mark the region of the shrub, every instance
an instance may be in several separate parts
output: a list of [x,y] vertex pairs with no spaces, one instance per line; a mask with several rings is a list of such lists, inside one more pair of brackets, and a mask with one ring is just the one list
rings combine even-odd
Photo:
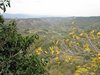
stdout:
[[25,36],[25,37],[20,34],[18,34],[16,27],[16,22],[14,21],[12,21],[7,24],[4,23],[4,18],[3,20],[2,16],[0,16],[0,75],[39,75],[44,73],[45,72],[44,65],[42,62],[41,58],[35,55],[36,54],[29,56],[31,57],[27,56],[26,57],[27,52],[27,48],[28,50],[30,46],[33,42],[34,43],[35,40],[37,40],[36,35],[29,36]]

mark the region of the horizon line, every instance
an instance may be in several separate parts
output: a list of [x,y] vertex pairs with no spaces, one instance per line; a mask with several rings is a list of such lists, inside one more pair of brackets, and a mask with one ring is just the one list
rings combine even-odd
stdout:
[[[9,15],[7,16],[11,15],[16,15],[15,19],[16,18],[20,17],[25,18],[25,17],[28,18],[40,18],[53,17],[100,17],[100,15],[91,15],[87,16],[79,15],[75,16],[71,15],[73,16],[70,15],[66,16],[68,15],[63,16],[65,15],[46,15],[36,14],[32,15],[34,14],[28,14],[16,13],[2,13],[4,14],[0,14],[1,15],[5,16]],[[18,15],[23,15],[21,16],[16,16]],[[14,16],[10,16],[12,17]]]

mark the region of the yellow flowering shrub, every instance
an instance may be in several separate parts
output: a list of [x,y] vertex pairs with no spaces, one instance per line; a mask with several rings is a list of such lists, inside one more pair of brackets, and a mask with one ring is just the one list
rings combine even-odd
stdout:
[[[53,61],[51,62],[52,66],[51,67],[55,65],[55,64],[52,63],[56,63],[56,66],[58,62],[58,66],[55,68],[57,69],[59,68],[60,70],[59,71],[64,73],[61,74],[66,75],[64,74],[69,75],[100,75],[100,71],[99,73],[100,69],[100,32],[96,31],[97,30],[86,31],[82,31],[78,32],[78,30],[73,30],[75,31],[71,31],[69,34],[69,35],[64,41],[65,44],[61,47],[59,48],[58,46],[57,48],[55,47],[56,48],[53,47],[50,49],[52,54],[57,53],[56,54],[56,55],[59,54],[56,58],[55,56],[55,60],[57,61]],[[61,66],[63,66],[64,64],[64,69],[62,70]],[[65,50],[62,49],[64,49],[64,45],[66,46]],[[56,53],[56,49],[57,50],[60,51]],[[66,71],[63,70],[67,69],[66,70]],[[68,66],[69,65],[71,66]]]
[[64,39],[60,41],[56,40],[57,41],[53,41],[53,45],[48,48],[47,50],[43,50],[43,48],[42,47],[38,47],[35,51],[38,55],[43,55],[49,59],[46,67],[50,75],[100,75],[100,32],[95,30],[84,31],[82,30],[75,29],[71,31],[70,31],[67,38]]

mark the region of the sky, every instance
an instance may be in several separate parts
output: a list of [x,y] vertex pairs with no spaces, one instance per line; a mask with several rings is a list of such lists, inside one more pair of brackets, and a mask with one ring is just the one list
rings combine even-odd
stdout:
[[100,16],[100,0],[11,0],[11,8],[7,8],[7,9],[6,13],[15,14],[21,14],[36,15],[40,15],[55,16]]

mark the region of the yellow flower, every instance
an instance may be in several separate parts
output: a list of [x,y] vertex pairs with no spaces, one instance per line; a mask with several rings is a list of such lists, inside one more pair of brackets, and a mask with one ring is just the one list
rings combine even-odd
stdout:
[[47,51],[43,51],[46,53],[47,55]]
[[100,57],[98,57],[97,62],[100,62]]
[[42,48],[40,47],[37,49],[40,51],[42,51]]
[[84,34],[85,33],[80,33],[80,36],[83,36]]
[[98,56],[100,56],[100,52],[99,51]]
[[85,50],[89,51],[90,52],[89,44],[87,42],[84,46]]
[[69,35],[73,35],[74,33],[75,32],[70,32]]
[[93,63],[90,65],[95,67],[96,65],[97,64]]
[[36,53],[39,55],[42,53],[38,52]]
[[58,54],[60,53],[60,52],[58,48],[59,47],[55,47],[57,55]]
[[89,33],[93,34],[95,31],[93,30]]
[[35,49],[35,52],[39,55],[40,55],[42,51],[43,51],[41,47],[37,47],[39,48]]
[[53,56],[54,53],[54,51],[53,47],[50,47],[50,49]]
[[90,52],[90,48],[85,48],[86,50]]
[[39,55],[42,54],[37,50],[34,51]]
[[80,66],[77,66],[77,68],[80,68]]
[[57,52],[55,53],[60,54],[60,51],[58,50],[55,51]]
[[98,32],[97,35],[100,35],[100,32]]

